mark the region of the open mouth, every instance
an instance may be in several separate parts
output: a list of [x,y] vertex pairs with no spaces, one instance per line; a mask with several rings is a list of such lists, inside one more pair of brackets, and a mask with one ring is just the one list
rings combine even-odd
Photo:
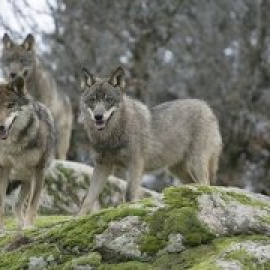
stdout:
[[101,130],[105,128],[106,122],[103,120],[96,120],[95,123],[95,127],[99,130]]
[[0,139],[5,140],[7,139],[9,132],[12,127],[14,122],[15,122],[16,118],[17,117],[14,117],[11,123],[8,128],[5,128],[3,125],[0,129]]
[[6,139],[8,135],[8,131],[5,129],[1,129],[0,132],[0,137],[3,141],[4,140]]
[[98,130],[102,130],[104,129],[106,125],[109,121],[113,115],[114,114],[114,110],[110,115],[109,118],[106,119],[106,116],[105,118],[106,120],[103,119],[99,120],[95,120],[95,126]]

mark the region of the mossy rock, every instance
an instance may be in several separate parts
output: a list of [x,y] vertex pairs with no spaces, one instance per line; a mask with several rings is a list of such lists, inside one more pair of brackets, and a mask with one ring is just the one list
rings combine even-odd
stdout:
[[7,224],[7,234],[0,237],[0,269],[30,269],[30,265],[39,265],[40,269],[80,269],[80,267],[89,267],[83,269],[135,269],[192,269],[197,270],[234,269],[270,269],[270,203],[268,198],[241,190],[228,188],[192,186],[172,187],[164,191],[162,200],[148,199],[132,204],[124,204],[114,208],[108,208],[91,215],[80,218],[76,218],[65,216],[40,216],[37,220],[37,229],[17,233],[13,220],[9,218]]
[[[45,182],[45,188],[41,197],[40,212],[45,215],[73,215],[79,212],[82,201],[91,185],[91,180],[93,168],[87,165],[81,163],[61,160],[55,160],[47,174]],[[122,204],[125,197],[126,181],[112,176],[110,176],[95,205],[97,209],[114,206]],[[155,192],[142,188],[140,193],[142,198],[147,197],[160,196]]]

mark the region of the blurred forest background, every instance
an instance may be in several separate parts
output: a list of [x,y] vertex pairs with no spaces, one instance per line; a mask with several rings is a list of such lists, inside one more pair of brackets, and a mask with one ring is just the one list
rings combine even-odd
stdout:
[[[72,140],[69,155],[69,159],[91,164],[91,157],[87,147],[87,140],[82,126],[77,123],[78,109],[80,68],[85,65],[94,73],[107,76],[117,65],[122,65],[127,71],[128,83],[127,92],[151,106],[178,98],[199,98],[207,101],[219,118],[224,145],[218,177],[218,184],[239,186],[254,191],[270,195],[270,0],[119,0],[115,1],[105,0],[44,0],[40,1],[28,0],[0,0],[0,35],[7,31],[16,40],[21,41],[30,31],[37,37],[37,50],[47,68],[50,69],[62,89],[68,93],[72,99],[75,117]],[[171,178],[164,172],[156,175],[160,183],[170,184]],[[162,184],[155,187],[160,190]]]

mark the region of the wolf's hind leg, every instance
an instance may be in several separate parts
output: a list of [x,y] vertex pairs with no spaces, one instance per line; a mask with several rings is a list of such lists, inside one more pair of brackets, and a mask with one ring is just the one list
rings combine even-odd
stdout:
[[71,136],[72,128],[72,116],[68,115],[67,114],[67,119],[65,119],[65,123],[63,123],[59,126],[58,131],[58,136],[59,138],[57,143],[56,152],[56,157],[57,159],[66,160],[67,157],[67,153],[69,149]]
[[126,193],[126,200],[127,202],[137,200],[139,196],[139,189],[141,181],[142,175],[143,177],[144,165],[144,161],[142,157],[143,156],[139,156],[135,158],[134,158],[132,162],[130,164],[128,174],[128,181]]
[[188,172],[194,183],[204,185],[210,185],[209,174],[209,160],[202,156],[197,156],[188,160],[186,165],[187,169]]
[[30,193],[31,186],[29,181],[22,181],[21,184],[21,188],[18,200],[15,205],[14,210],[15,215],[18,221],[18,223],[19,227],[23,227],[24,225],[25,204],[26,200]]
[[4,202],[6,194],[6,192],[8,184],[8,179],[10,171],[10,169],[4,168],[0,168],[0,232],[1,234],[4,230],[4,209],[5,207]]
[[178,178],[181,182],[181,183],[186,184],[194,182],[190,175],[186,169],[181,163],[178,163],[168,168],[169,172],[174,176]]
[[90,185],[90,188],[89,188],[78,215],[81,216],[90,213],[96,200],[97,200],[99,195],[103,188],[103,187],[107,180],[109,175],[112,173],[113,166],[111,164],[109,165],[97,164],[94,169]]
[[29,198],[27,207],[26,212],[24,226],[26,228],[33,227],[37,212],[40,196],[44,185],[45,179],[45,172],[42,168],[41,170],[37,169],[34,174],[32,179],[30,180],[32,181],[31,186],[31,192]]

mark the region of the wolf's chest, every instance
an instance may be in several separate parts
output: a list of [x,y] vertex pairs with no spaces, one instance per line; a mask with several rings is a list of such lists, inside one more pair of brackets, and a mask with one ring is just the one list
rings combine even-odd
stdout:
[[94,157],[96,161],[97,162],[108,163],[117,165],[121,166],[125,166],[127,162],[129,159],[129,153],[128,148],[124,146],[122,147],[101,147],[100,145],[97,147],[93,147],[95,153]]

